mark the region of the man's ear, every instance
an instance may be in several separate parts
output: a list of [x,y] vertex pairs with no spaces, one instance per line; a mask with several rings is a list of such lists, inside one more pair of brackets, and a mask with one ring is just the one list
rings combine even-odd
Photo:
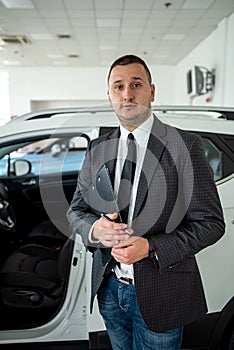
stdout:
[[155,91],[156,89],[154,84],[151,84],[151,102],[153,102],[155,98]]

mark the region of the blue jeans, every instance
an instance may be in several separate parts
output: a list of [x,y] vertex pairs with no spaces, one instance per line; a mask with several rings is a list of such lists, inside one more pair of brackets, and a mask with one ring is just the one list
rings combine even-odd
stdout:
[[112,273],[104,282],[98,293],[98,302],[100,312],[104,320],[113,350],[179,350],[182,339],[182,328],[178,328],[161,333],[157,333],[150,330],[149,329],[142,318],[137,302],[134,285],[127,285],[119,282]]

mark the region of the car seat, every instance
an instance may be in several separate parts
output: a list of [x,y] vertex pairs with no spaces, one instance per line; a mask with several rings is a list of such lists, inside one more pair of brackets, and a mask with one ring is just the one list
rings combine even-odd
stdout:
[[33,244],[29,244],[22,246],[9,256],[2,265],[0,269],[0,294],[3,305],[15,308],[35,308],[48,308],[55,307],[61,302],[67,278],[66,278],[69,271],[71,258],[72,254],[73,240],[69,237],[60,251],[43,246]]
[[44,220],[32,228],[28,235],[27,234],[26,241],[28,243],[32,243],[45,246],[54,248],[63,246],[63,245],[67,239],[67,237],[64,233],[69,232],[68,222],[61,222],[53,223],[49,220]]

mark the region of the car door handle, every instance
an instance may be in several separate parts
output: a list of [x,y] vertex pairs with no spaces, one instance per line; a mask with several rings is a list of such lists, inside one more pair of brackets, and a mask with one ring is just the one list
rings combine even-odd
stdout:
[[36,180],[34,179],[30,179],[30,181],[26,181],[22,182],[22,185],[25,185],[23,186],[28,185],[29,186],[36,185]]

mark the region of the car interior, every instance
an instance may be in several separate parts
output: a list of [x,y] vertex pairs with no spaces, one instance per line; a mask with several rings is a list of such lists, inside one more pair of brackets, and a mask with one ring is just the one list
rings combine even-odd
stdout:
[[[50,320],[60,308],[66,295],[65,291],[67,286],[72,254],[73,240],[70,236],[66,215],[67,206],[72,197],[76,186],[77,176],[87,145],[87,139],[76,141],[72,135],[67,138],[57,138],[49,141],[45,139],[27,142],[9,147],[10,152],[5,155],[0,161],[1,174],[0,181],[0,311],[1,315],[0,322],[0,329],[20,329],[36,327]],[[41,185],[45,193],[43,200],[48,202],[47,207],[42,203],[43,191],[39,190]],[[60,190],[63,194],[62,199],[57,195]],[[63,177],[59,176],[63,166]]]

